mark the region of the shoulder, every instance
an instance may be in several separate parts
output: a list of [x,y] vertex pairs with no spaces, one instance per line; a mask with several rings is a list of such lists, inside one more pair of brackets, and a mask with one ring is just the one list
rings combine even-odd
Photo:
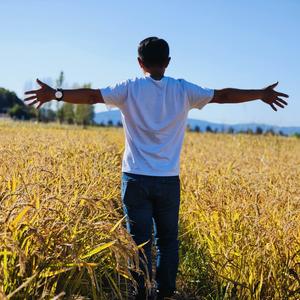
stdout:
[[185,80],[180,78],[176,78],[168,76],[163,77],[166,79],[168,85],[170,85],[178,87],[183,87],[184,83]]
[[144,79],[141,77],[133,77],[129,78],[117,81],[115,84],[120,85],[129,85],[137,83],[142,81]]
[[130,87],[136,87],[141,86],[147,83],[147,79],[146,78],[141,76],[142,77],[133,77],[126,80],[126,84]]
[[175,85],[181,86],[183,87],[189,84],[189,83],[191,83],[186,80],[182,78],[176,78],[168,76],[167,77],[168,83]]
[[195,84],[185,79],[181,78],[180,78],[178,79],[177,79],[180,84],[184,87],[188,87],[192,85],[193,85]]
[[197,83],[192,82],[181,78],[177,80],[180,82],[180,83],[183,89],[187,91],[187,92],[200,93],[206,92],[204,93],[210,93],[214,90],[210,88],[208,88]]

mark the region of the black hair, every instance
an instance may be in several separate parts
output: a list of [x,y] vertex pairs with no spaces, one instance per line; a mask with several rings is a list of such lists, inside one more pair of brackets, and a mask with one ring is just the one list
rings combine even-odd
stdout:
[[157,37],[148,37],[140,42],[138,48],[138,53],[139,57],[143,62],[146,67],[155,66],[161,66],[165,63],[166,63],[169,57],[169,46],[167,42],[163,39],[161,39]]

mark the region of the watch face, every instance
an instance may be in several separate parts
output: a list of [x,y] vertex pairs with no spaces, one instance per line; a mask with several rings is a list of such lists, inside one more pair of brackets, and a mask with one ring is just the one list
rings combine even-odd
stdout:
[[55,96],[57,99],[61,99],[63,95],[61,91],[57,91],[55,92]]

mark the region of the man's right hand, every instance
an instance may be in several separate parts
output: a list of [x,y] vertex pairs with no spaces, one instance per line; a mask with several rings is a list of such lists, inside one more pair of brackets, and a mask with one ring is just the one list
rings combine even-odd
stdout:
[[267,104],[269,104],[274,111],[277,111],[277,107],[275,105],[280,106],[278,107],[284,108],[288,103],[280,97],[283,97],[287,98],[289,97],[287,94],[275,91],[274,89],[278,84],[278,82],[274,83],[275,84],[270,85],[263,89],[263,94],[261,98],[261,100]]
[[39,85],[41,88],[37,90],[33,90],[27,91],[23,94],[27,95],[31,95],[23,100],[25,101],[29,101],[34,100],[28,105],[33,105],[37,103],[38,103],[37,109],[41,107],[40,106],[47,102],[51,101],[51,100],[55,99],[55,89],[52,88],[38,79],[36,81]]
[[251,101],[260,99],[267,104],[271,106],[274,111],[278,111],[276,105],[279,107],[284,108],[288,103],[280,97],[288,98],[289,96],[287,94],[275,91],[274,88],[277,86],[278,82],[277,82],[263,89],[254,90],[256,89],[247,90],[231,88],[227,88],[219,90],[215,90],[213,99],[209,103],[239,103]]

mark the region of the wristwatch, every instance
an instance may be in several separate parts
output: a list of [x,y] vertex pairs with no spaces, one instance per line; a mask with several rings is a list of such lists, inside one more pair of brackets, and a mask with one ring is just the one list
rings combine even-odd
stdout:
[[63,97],[63,90],[61,88],[57,88],[59,89],[56,89],[55,95],[55,99],[58,101],[62,101]]

